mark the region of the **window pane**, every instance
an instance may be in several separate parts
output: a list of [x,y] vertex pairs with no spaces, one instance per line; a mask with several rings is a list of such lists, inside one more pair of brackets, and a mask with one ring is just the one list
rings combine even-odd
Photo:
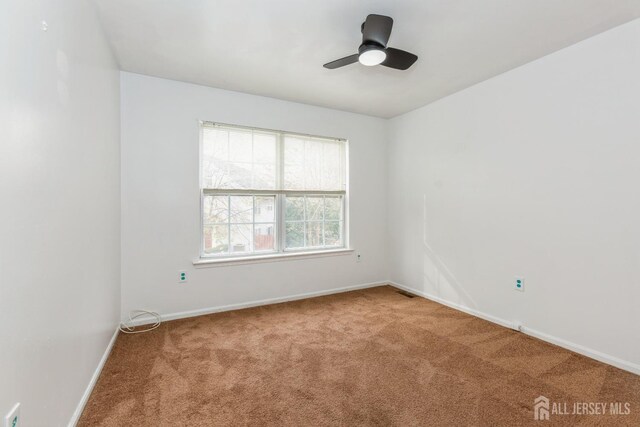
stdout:
[[269,133],[263,133],[253,132],[253,181],[252,188],[259,189],[275,189],[276,185],[275,181],[276,173],[276,151],[277,138],[275,134]]
[[227,225],[216,225],[212,226],[204,226],[204,254],[215,254],[228,253],[228,240],[229,236],[228,232],[229,230]]
[[229,133],[226,131],[214,128],[203,127],[203,142],[207,142],[203,146],[203,154],[205,160],[211,160],[213,159],[221,161],[228,161],[228,139]]
[[325,220],[342,220],[342,210],[343,202],[342,197],[327,196],[325,199],[325,208],[324,212],[325,216]]
[[308,248],[329,246],[334,247],[343,245],[343,220],[343,196],[295,196],[286,198],[286,220],[290,221],[285,228],[287,248],[298,247],[304,247]]
[[275,224],[256,224],[254,227],[254,251],[265,251],[269,250],[271,251],[275,250]]
[[305,149],[304,153],[305,157],[304,161],[305,181],[305,189],[309,190],[318,189],[322,189],[321,182],[321,178],[323,173],[322,168],[322,143],[318,141],[305,141]]
[[203,128],[202,179],[202,186],[205,188],[211,188],[225,179],[223,178],[227,175],[224,169],[225,165],[228,160],[228,132],[212,128]]
[[274,178],[276,175],[276,168],[274,164],[253,164],[253,181],[250,188],[253,189],[266,189],[271,190],[275,188],[275,183]]
[[231,200],[230,207],[230,223],[253,223],[253,196],[231,196],[230,199]]
[[286,248],[300,248],[304,247],[304,222],[294,222],[292,223],[286,223]]
[[275,134],[253,132],[253,163],[269,163],[275,165],[276,157],[276,147],[277,139]]
[[231,254],[245,254],[256,252],[277,251],[276,216],[276,195],[204,195],[203,200],[203,254],[208,255]]
[[285,137],[284,154],[284,167],[285,171],[284,176],[284,183],[285,189],[301,190],[305,188],[304,179],[304,140],[292,137]]
[[242,224],[238,225],[230,225],[231,239],[231,244],[230,253],[242,253],[251,252],[252,234],[252,228],[253,228],[251,224]]
[[325,239],[325,246],[342,246],[341,229],[342,231],[342,222],[338,221],[326,221],[324,227],[325,227],[324,231]]
[[285,168],[286,172],[284,178],[284,188],[288,190],[305,190],[304,175],[304,166],[296,164],[286,165]]
[[203,126],[202,157],[202,188],[227,189],[275,189],[276,183],[276,149],[277,139],[276,134],[239,129],[235,130]]
[[322,196],[318,197],[306,196],[306,215],[305,220],[323,220],[323,215],[324,205]]
[[255,196],[255,222],[275,222],[275,197],[273,196],[261,197],[263,196]]
[[203,220],[204,224],[220,223],[224,223],[228,222],[228,215],[229,211],[228,200],[228,196],[204,196],[203,205]]
[[344,180],[343,176],[344,164],[342,154],[342,143],[335,141],[337,142],[327,142],[323,143],[322,173],[321,180],[321,189],[332,189],[341,190],[345,188],[343,184]]
[[288,221],[300,221],[304,220],[304,197],[286,197],[286,215],[285,219]]
[[306,138],[284,135],[284,190],[315,190],[340,191],[345,190],[345,143],[341,141],[330,140],[317,138]]
[[306,227],[306,247],[314,247],[323,246],[323,223],[320,221],[314,221],[312,222],[307,222]]
[[252,163],[228,162],[221,166],[220,172],[216,176],[218,180],[216,188],[233,189],[252,189],[252,176],[253,178]]
[[229,161],[235,162],[252,163],[252,135],[251,131],[229,131]]

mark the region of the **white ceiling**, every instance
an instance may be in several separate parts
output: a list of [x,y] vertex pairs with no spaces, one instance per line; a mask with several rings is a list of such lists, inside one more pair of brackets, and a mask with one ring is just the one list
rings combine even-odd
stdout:
[[[640,16],[640,0],[301,0],[94,0],[98,6],[104,26],[122,70],[383,117],[392,117],[411,110]],[[356,52],[361,40],[360,25],[369,13],[388,15],[395,21],[389,45],[418,54],[418,62],[406,72],[380,67],[365,67],[357,63],[337,70],[329,70],[322,67],[324,63]]]

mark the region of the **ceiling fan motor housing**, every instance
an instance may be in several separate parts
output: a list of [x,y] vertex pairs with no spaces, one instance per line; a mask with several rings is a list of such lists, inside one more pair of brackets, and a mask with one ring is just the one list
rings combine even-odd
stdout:
[[383,50],[386,48],[385,47],[377,43],[373,42],[368,42],[360,45],[358,49],[358,54],[361,54],[367,51],[372,50]]

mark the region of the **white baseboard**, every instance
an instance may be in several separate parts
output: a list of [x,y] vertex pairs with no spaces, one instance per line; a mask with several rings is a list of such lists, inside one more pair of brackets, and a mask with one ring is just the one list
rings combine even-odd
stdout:
[[[520,331],[528,335],[596,360],[638,375],[640,375],[640,365],[632,362],[623,360],[618,358],[568,341],[527,327],[521,327]],[[503,319],[488,314],[441,298],[424,292],[392,281],[387,281],[390,285],[452,308],[497,324],[512,329],[516,329],[517,325]]]
[[116,328],[115,332],[110,340],[104,353],[98,364],[82,397],[68,424],[69,427],[75,427],[79,420],[93,390],[97,382],[103,368],[109,356],[117,338],[119,332],[119,328]]
[[512,329],[516,329],[516,325],[513,324],[502,319],[464,306],[454,303],[433,295],[428,294],[422,291],[402,285],[392,281],[388,281],[391,285],[398,288],[436,302],[466,313],[500,325]]
[[[267,299],[251,301],[250,302],[233,304],[205,308],[173,313],[161,314],[162,321],[166,321],[205,315],[215,313],[235,310],[260,306],[279,303],[298,300],[339,293],[380,286],[389,285],[389,281],[382,281],[380,282],[374,282],[332,289],[292,295]],[[155,322],[155,318],[141,317],[130,323],[134,326],[139,326]]]
[[522,331],[523,332],[528,335],[559,346],[585,356],[596,360],[633,373],[640,376],[640,365],[635,363],[623,360],[618,358],[565,340],[533,329],[524,327]]

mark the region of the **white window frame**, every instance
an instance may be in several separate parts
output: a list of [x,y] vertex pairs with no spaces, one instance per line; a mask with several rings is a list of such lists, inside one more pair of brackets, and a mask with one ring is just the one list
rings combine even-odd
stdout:
[[[269,129],[236,125],[207,121],[199,121],[199,178],[200,200],[200,259],[193,264],[205,264],[210,262],[221,261],[248,260],[252,259],[265,260],[278,257],[306,255],[325,255],[335,253],[352,252],[349,248],[349,143],[347,139],[321,136]],[[276,168],[277,190],[232,189],[219,189],[203,188],[202,170],[203,154],[203,134],[202,129],[205,125],[224,128],[249,130],[276,134]],[[204,244],[204,196],[215,195],[239,196],[244,195],[263,196],[275,196],[274,217],[275,228],[274,232],[275,240],[275,251],[258,251],[235,254],[231,253],[215,254],[206,254]],[[343,143],[344,177],[344,189],[339,191],[303,190],[281,190],[284,186],[283,168],[284,162],[284,136],[333,140]],[[286,197],[305,196],[337,196],[342,196],[342,226],[340,231],[342,236],[342,245],[286,249]],[[253,215],[255,219],[255,205]]]

